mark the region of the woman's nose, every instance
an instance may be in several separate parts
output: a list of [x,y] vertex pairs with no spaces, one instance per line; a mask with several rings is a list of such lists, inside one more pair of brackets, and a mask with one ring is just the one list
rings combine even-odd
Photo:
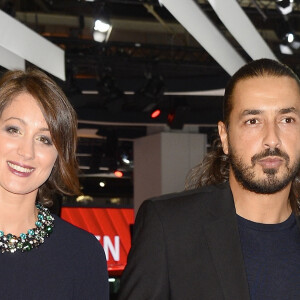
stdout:
[[35,154],[34,151],[34,143],[31,139],[24,137],[20,142],[18,149],[18,154],[23,157],[27,160],[33,159]]

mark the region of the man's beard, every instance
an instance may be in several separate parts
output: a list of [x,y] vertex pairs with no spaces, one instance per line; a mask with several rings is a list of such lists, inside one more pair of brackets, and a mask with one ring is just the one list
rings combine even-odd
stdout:
[[[296,160],[296,162],[291,166],[289,166],[290,160],[288,154],[276,148],[274,150],[268,149],[258,154],[254,155],[251,159],[251,166],[247,166],[242,160],[242,158],[238,156],[229,143],[229,152],[228,156],[230,164],[236,179],[244,188],[250,191],[260,194],[272,194],[280,191],[285,188],[288,184],[294,180],[300,169],[300,159]],[[286,169],[286,173],[279,179],[277,175],[279,168],[264,168],[262,173],[266,174],[266,178],[260,179],[255,179],[255,173],[254,168],[256,163],[261,159],[274,156],[279,157],[284,160]]]

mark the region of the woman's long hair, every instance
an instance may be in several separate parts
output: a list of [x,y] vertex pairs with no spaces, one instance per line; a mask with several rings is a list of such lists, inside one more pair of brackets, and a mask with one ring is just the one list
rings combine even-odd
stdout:
[[78,166],[76,158],[77,132],[77,118],[74,110],[63,92],[53,80],[40,70],[34,69],[23,71],[18,70],[6,72],[0,79],[0,116],[9,103],[18,95],[22,93],[28,93],[36,100],[43,114],[48,126],[55,147],[58,153],[58,156],[49,178],[38,190],[38,202],[51,207],[54,193],[61,193],[71,195],[80,194],[78,175],[77,177]]

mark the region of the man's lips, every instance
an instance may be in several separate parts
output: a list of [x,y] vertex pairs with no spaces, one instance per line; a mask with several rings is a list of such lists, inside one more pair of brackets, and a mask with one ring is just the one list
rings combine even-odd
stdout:
[[278,157],[269,157],[262,159],[258,161],[258,165],[259,164],[264,168],[277,168],[283,163],[283,159]]

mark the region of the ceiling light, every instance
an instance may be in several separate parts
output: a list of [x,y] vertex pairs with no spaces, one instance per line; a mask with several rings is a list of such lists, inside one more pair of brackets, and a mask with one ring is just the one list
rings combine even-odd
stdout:
[[137,105],[141,107],[139,108],[146,112],[152,112],[163,95],[165,88],[164,80],[163,80],[162,76],[158,76],[150,74],[149,74],[145,77],[148,77],[146,82],[144,86],[136,91],[135,94],[138,103]]
[[98,31],[94,30],[93,35],[93,37],[94,41],[98,42],[102,42],[101,43],[105,41],[106,41],[106,39],[107,35],[105,33]]
[[296,39],[293,39],[295,40],[291,43],[291,47],[296,50],[298,50],[300,47],[300,41]]
[[122,159],[123,163],[124,163],[128,165],[131,163],[131,162],[127,154],[122,154]]
[[151,114],[151,118],[154,119],[158,117],[161,113],[161,110],[157,108],[153,110]]
[[292,43],[294,40],[294,34],[292,33],[287,33],[286,36],[287,41],[290,43]]
[[99,19],[97,19],[96,21],[95,19],[94,30],[97,31],[105,33],[108,32],[111,26],[110,24],[103,21]]
[[293,53],[292,49],[287,45],[281,44],[279,45],[280,51],[282,54],[290,55],[294,54]]
[[92,198],[94,197],[92,197],[88,195],[81,195],[76,198],[76,202],[86,202],[95,200]]
[[99,186],[103,188],[104,186],[105,188],[105,184],[106,185],[104,181],[100,181],[102,182],[99,182]]
[[189,112],[190,108],[191,107],[185,106],[179,106],[170,110],[170,111],[167,118],[167,122],[170,128],[173,129],[182,129],[186,121],[188,112]]
[[110,34],[112,29],[112,25],[109,23],[108,18],[101,16],[102,17],[97,17],[95,20],[93,31],[93,37],[95,41],[100,42],[104,42],[108,40]]
[[114,170],[114,175],[119,178],[123,177],[123,172],[122,172],[118,170],[116,170],[115,172]]
[[277,7],[282,14],[285,15],[286,15],[292,12],[293,8],[293,0],[276,0]]

